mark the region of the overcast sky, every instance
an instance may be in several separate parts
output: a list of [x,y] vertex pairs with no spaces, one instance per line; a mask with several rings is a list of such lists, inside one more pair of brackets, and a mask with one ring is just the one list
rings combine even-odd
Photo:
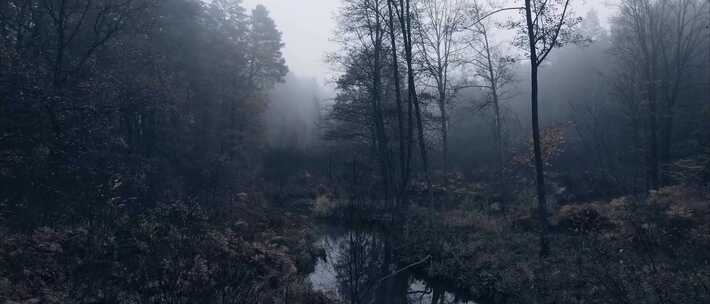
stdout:
[[[279,29],[283,34],[283,39],[286,46],[284,53],[288,64],[292,72],[299,76],[316,78],[322,84],[332,70],[324,60],[327,53],[335,51],[337,47],[332,41],[332,37],[335,27],[334,17],[341,4],[341,0],[243,0],[245,8],[250,9],[259,4],[265,5],[269,10]],[[598,13],[603,24],[614,14],[615,8],[613,4],[616,0],[572,0],[577,15],[585,16],[590,9],[595,9]],[[522,2],[519,0],[509,0],[508,2]]]
[[283,34],[285,48],[284,52],[288,66],[292,72],[299,76],[316,78],[320,82],[324,81],[326,75],[330,70],[324,59],[327,53],[336,50],[336,46],[331,41],[332,36],[335,25],[334,17],[340,4],[340,0],[243,0],[245,8],[250,9],[257,4],[262,4],[268,8],[279,29]]

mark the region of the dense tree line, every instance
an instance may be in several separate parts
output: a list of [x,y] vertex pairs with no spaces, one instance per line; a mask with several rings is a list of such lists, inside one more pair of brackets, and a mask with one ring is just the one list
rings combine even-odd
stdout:
[[262,145],[260,113],[266,108],[268,90],[288,73],[281,52],[282,44],[280,34],[262,5],[248,13],[235,1],[95,1],[4,1],[0,9],[1,51],[3,162],[2,183],[5,208],[19,224],[29,226],[82,218],[108,201],[134,208],[149,206],[161,200],[194,197],[205,203],[226,199],[250,187],[250,178],[258,168],[255,161]]
[[259,194],[266,186],[261,177],[269,177],[269,146],[279,146],[278,137],[263,125],[270,99],[280,98],[280,108],[288,108],[289,99],[270,92],[288,73],[282,53],[281,35],[264,5],[247,12],[238,1],[160,0],[11,0],[0,2],[0,236],[0,303],[261,303],[279,301],[314,303],[299,277],[312,268],[310,235],[302,218],[283,213],[268,195]]
[[[548,226],[548,202],[583,198],[581,192],[596,193],[596,197],[642,192],[681,182],[671,176],[689,175],[683,168],[705,168],[707,155],[707,51],[708,2],[704,1],[662,1],[636,0],[622,1],[608,32],[592,12],[587,18],[577,17],[570,1],[529,1],[491,5],[476,1],[423,0],[419,1],[393,1],[349,0],[341,13],[338,35],[342,48],[333,61],[344,70],[337,82],[338,96],[329,114],[328,138],[361,146],[356,156],[379,164],[371,171],[378,177],[370,187],[383,190],[384,198],[406,201],[406,194],[412,191],[409,175],[445,190],[453,170],[498,185],[500,195],[508,195],[513,184],[524,187],[535,184],[541,226]],[[514,38],[504,42],[498,32],[514,32]],[[569,194],[561,195],[558,188],[572,189]],[[581,63],[578,57],[595,59]]]

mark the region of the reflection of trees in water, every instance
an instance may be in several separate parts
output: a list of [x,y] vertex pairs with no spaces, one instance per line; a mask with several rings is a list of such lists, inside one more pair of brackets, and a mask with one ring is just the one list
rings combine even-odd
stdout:
[[392,241],[386,234],[358,231],[353,230],[348,232],[332,245],[338,246],[336,255],[333,260],[328,262],[333,264],[339,297],[344,303],[357,304],[442,304],[465,303],[445,291],[445,285],[414,279],[409,271],[397,271],[401,266],[396,258],[398,256],[395,250]]
[[373,295],[370,291],[376,285],[382,271],[383,263],[383,252],[381,244],[374,234],[354,231],[349,231],[345,237],[345,241],[340,244],[340,250],[341,254],[335,262],[335,267],[339,289],[341,296],[353,304],[364,304],[373,302]]
[[352,304],[393,303],[406,303],[409,274],[403,273],[384,280],[383,279],[396,268],[390,244],[386,237],[381,237],[373,233],[350,231],[345,237],[345,241],[340,244],[340,250],[341,254],[335,262],[339,291],[343,299]]
[[408,303],[411,304],[476,304],[473,302],[467,302],[446,291],[445,285],[441,284],[433,283],[421,280],[413,280],[409,286],[408,295]]

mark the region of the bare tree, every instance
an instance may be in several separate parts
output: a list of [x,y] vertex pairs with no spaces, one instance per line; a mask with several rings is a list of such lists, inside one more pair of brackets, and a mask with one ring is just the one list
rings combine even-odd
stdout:
[[[407,78],[409,106],[414,109],[408,109],[410,130],[409,137],[411,142],[413,140],[412,115],[416,118],[416,124],[420,154],[422,161],[423,169],[427,183],[427,187],[431,189],[431,183],[425,138],[424,137],[424,124],[422,118],[422,111],[417,92],[417,88],[415,79],[413,43],[412,32],[412,26],[414,15],[411,0],[399,0],[399,4],[397,10],[399,23],[404,42],[404,51],[407,70]],[[411,150],[410,152],[408,158],[411,157]]]
[[54,84],[59,87],[70,74],[78,72],[95,53],[95,52],[129,24],[132,13],[144,8],[149,2],[132,0],[120,1],[56,0],[49,1],[27,1],[29,10],[39,10],[32,14],[41,14],[48,17],[49,22],[45,24],[50,30],[47,43],[51,46],[51,55],[46,58],[51,62]]
[[471,29],[474,39],[468,42],[473,55],[466,61],[474,68],[474,75],[478,83],[474,86],[485,90],[487,94],[482,103],[477,106],[477,110],[491,109],[493,113],[493,129],[496,152],[498,182],[501,186],[504,167],[504,159],[503,118],[501,101],[512,96],[508,86],[514,81],[514,76],[510,66],[516,61],[512,58],[504,55],[500,47],[491,40],[490,31],[490,24],[482,17],[488,14],[484,9],[477,4],[472,11],[473,18],[480,21],[475,23]]
[[516,42],[528,52],[531,71],[531,101],[533,144],[534,148],[534,160],[536,171],[536,182],[539,218],[541,222],[540,237],[540,257],[549,255],[549,243],[548,238],[549,222],[547,216],[547,206],[543,160],[542,155],[539,119],[538,89],[539,85],[538,74],[541,65],[555,47],[559,47],[573,38],[571,29],[582,20],[570,17],[569,6],[571,0],[525,0],[524,10],[525,14],[525,24],[521,28],[524,35],[520,35]]
[[362,95],[367,101],[369,109],[368,118],[369,128],[372,134],[372,144],[375,150],[381,176],[385,199],[389,203],[392,187],[393,173],[385,114],[385,104],[383,78],[383,69],[386,65],[386,56],[384,48],[384,40],[387,33],[385,28],[386,0],[351,0],[346,2],[345,10],[340,21],[342,43],[347,58],[341,62],[349,70],[342,77],[339,84],[341,91],[347,91],[344,87],[355,87],[357,91],[354,98],[360,100]]
[[452,70],[462,65],[464,43],[462,35],[464,31],[465,19],[465,2],[461,0],[425,0],[417,2],[417,31],[419,35],[417,43],[421,55],[422,67],[427,77],[431,82],[436,94],[436,101],[438,106],[440,127],[442,142],[442,154],[444,181],[446,185],[449,167],[448,154],[449,154],[448,131],[449,118],[448,109],[457,89],[450,79]]
[[620,15],[615,21],[614,53],[619,59],[635,63],[630,67],[637,73],[643,76],[639,84],[626,89],[640,88],[646,116],[646,189],[656,189],[662,184],[661,165],[666,165],[670,162],[675,108],[682,93],[691,86],[683,82],[688,77],[696,58],[700,56],[702,51],[702,30],[707,2],[696,0],[665,1],[661,0],[625,0],[621,2]]
[[[674,119],[677,105],[681,95],[694,85],[684,83],[689,77],[697,58],[702,57],[703,43],[702,30],[705,25],[703,19],[707,18],[706,11],[707,2],[696,0],[670,1],[668,9],[661,10],[665,15],[662,21],[662,29],[666,33],[661,35],[661,69],[660,86],[663,102],[661,112],[661,132],[659,158],[660,165],[667,166],[671,163],[671,150],[673,141]],[[664,173],[661,179],[663,183],[667,182],[668,177]]]
[[[397,197],[400,204],[406,201],[406,195],[409,182],[409,161],[407,151],[411,151],[411,140],[406,135],[408,133],[407,127],[411,130],[411,123],[408,126],[405,126],[402,97],[400,68],[398,42],[398,32],[395,26],[396,22],[396,3],[392,0],[387,0],[388,24],[388,29],[390,41],[391,58],[397,115],[397,127],[399,143],[399,174],[398,193]],[[411,103],[408,99],[409,111],[409,119],[411,120]]]

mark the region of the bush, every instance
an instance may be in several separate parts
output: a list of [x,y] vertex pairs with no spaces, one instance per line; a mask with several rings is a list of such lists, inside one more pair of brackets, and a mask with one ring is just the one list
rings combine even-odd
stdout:
[[28,233],[14,232],[2,238],[0,247],[0,298],[18,302],[69,303],[109,302],[114,303],[254,303],[281,296],[279,292],[299,272],[291,256],[300,252],[266,238],[254,239],[254,234],[243,229],[243,225],[229,225],[214,222],[202,208],[185,203],[163,204],[139,214],[131,215],[114,210],[116,216],[110,221],[99,221],[68,227],[40,227]]

